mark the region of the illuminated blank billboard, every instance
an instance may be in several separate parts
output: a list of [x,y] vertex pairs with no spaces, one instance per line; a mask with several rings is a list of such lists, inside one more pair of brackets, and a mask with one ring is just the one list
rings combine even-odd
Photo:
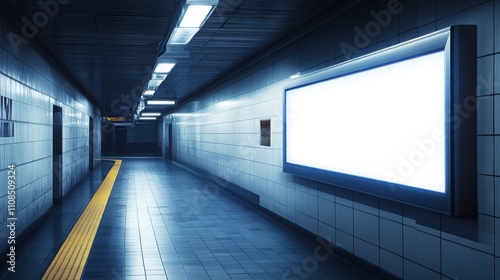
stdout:
[[285,85],[285,98],[284,171],[347,188],[448,214],[466,216],[475,215],[476,179],[476,125],[475,110],[471,110],[465,119],[463,112],[464,107],[470,108],[475,92],[476,47],[475,26],[456,26],[365,56],[355,59],[313,74],[294,79]]

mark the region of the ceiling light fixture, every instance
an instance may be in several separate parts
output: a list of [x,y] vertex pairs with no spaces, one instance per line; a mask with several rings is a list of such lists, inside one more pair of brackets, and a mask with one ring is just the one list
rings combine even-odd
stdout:
[[154,117],[139,117],[139,120],[155,120],[158,118]]
[[173,100],[148,100],[147,103],[147,105],[174,105],[177,103]]
[[155,90],[146,90],[143,94],[146,98],[146,96],[148,97],[153,96],[155,94]]
[[195,35],[205,23],[217,6],[218,4],[218,0],[187,0],[185,5],[181,16],[169,39],[167,44],[174,45],[185,45],[189,43]]
[[[182,48],[191,41],[195,35],[205,23],[218,5],[219,0],[186,0],[180,17],[173,29],[167,42],[166,50],[174,51],[175,57],[188,57],[189,53]],[[143,97],[152,97],[156,91],[150,89],[157,89],[176,65],[176,61],[164,53],[159,57],[151,78],[148,82],[148,89],[143,93]],[[174,105],[172,104],[158,104],[161,105]]]
[[143,112],[142,111],[141,116],[154,117],[161,116],[161,113],[155,112]]
[[149,96],[147,97],[152,96],[153,96],[155,92],[155,90],[147,90],[142,94],[145,96]]
[[153,79],[149,81],[148,84],[148,88],[152,88],[159,87],[163,81],[164,80],[157,80]]
[[214,6],[208,5],[187,5],[187,7],[186,11],[182,17],[181,21],[180,19],[179,27],[183,28],[186,27],[194,27],[198,28],[201,27],[211,13]]
[[194,36],[199,30],[199,28],[175,28],[168,42],[168,44],[175,45],[185,45],[189,43]]
[[175,65],[175,63],[169,63],[162,62],[158,63],[154,71],[154,73],[170,73],[170,72],[173,68]]
[[163,80],[161,81],[165,80],[168,75],[169,74],[161,73],[153,73],[152,76],[151,80]]

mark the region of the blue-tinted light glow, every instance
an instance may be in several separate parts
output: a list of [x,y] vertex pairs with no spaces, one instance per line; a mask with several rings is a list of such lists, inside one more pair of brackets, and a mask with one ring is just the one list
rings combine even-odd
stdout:
[[155,91],[153,90],[147,90],[142,94],[145,96],[151,96],[155,94]]
[[209,15],[212,9],[212,6],[208,5],[188,5],[188,7],[182,19],[179,24],[179,27],[192,27],[197,28],[201,27],[203,23]]
[[147,103],[147,105],[175,105],[175,101],[173,100],[148,100]]
[[286,93],[286,159],[289,163],[379,180],[442,193],[445,192],[446,165],[445,158],[445,52],[438,52],[368,70],[289,90]]
[[179,45],[183,45],[188,44],[199,30],[199,28],[175,28],[169,40],[168,44]]
[[156,73],[168,73],[172,70],[175,65],[175,63],[158,63],[154,71]]
[[146,113],[148,112],[143,112],[142,111],[141,116],[150,117],[155,116],[159,116],[162,114],[160,113],[154,112]]

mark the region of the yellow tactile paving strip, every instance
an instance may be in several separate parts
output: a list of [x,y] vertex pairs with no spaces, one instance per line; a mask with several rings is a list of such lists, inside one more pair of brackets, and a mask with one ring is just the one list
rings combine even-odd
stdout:
[[114,160],[115,163],[94,195],[63,244],[49,267],[45,273],[42,279],[81,279],[88,257],[91,248],[99,225],[121,165],[122,160]]

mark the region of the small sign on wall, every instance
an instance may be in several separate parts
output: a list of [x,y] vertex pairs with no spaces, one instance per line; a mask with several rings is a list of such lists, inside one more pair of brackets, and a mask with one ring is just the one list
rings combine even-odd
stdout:
[[271,120],[261,120],[260,123],[260,133],[261,131],[260,144],[261,146],[265,146],[270,147],[271,145]]
[[0,137],[13,137],[14,135],[14,124],[12,121],[12,99],[6,97],[0,96]]

